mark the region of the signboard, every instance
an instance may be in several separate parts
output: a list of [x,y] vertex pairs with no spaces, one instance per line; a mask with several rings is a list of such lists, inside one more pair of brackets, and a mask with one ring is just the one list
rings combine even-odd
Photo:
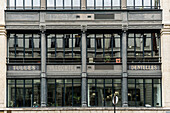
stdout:
[[40,69],[40,65],[9,65],[8,67],[8,71],[39,71]]
[[129,66],[129,70],[160,70],[160,65],[129,65],[128,68]]
[[118,103],[118,96],[114,96],[112,100],[112,102],[114,105]]

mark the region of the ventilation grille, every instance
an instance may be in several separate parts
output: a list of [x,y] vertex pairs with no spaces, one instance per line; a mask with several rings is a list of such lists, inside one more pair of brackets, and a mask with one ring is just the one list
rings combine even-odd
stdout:
[[95,19],[114,19],[114,14],[95,14]]

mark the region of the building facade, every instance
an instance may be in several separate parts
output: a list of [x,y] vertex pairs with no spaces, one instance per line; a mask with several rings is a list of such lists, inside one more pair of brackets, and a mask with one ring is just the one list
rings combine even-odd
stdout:
[[0,6],[0,65],[0,112],[5,113],[26,113],[47,112],[51,113],[58,112],[62,113],[69,112],[82,112],[80,113],[93,112],[109,113],[113,112],[113,105],[112,100],[113,96],[118,96],[118,101],[116,109],[118,113],[170,113],[169,82],[170,66],[169,62],[170,32],[170,18],[169,9],[170,1],[166,0],[1,0]]

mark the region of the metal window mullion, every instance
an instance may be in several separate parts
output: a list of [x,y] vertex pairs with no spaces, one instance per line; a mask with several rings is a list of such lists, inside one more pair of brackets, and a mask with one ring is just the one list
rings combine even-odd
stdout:
[[15,80],[15,105],[14,105],[16,108],[16,91],[17,93],[16,84],[16,78]]
[[94,0],[94,9],[96,9],[96,0]]
[[74,97],[73,99],[74,95],[74,89],[73,78],[72,80],[72,106],[74,106]]
[[8,98],[9,100],[8,95],[8,84],[9,86],[8,81],[10,79],[7,79],[6,86],[7,86],[6,93],[6,106],[9,107],[8,104]]
[[34,96],[34,79],[32,79],[32,105],[31,105],[33,108]]
[[73,57],[73,33],[72,35],[72,59]]
[[[81,8],[81,0],[80,1],[80,10]],[[87,1],[86,3],[86,9],[87,7]]]
[[134,6],[134,10],[135,8],[135,0],[133,0]]
[[[145,50],[144,51],[145,43],[146,43],[146,39],[144,40],[144,38],[146,38],[146,37],[144,37],[144,35],[143,35],[143,59],[145,55]],[[145,41],[145,42],[144,42]]]
[[112,59],[113,57],[113,44],[114,36],[111,36],[111,49]]
[[32,47],[32,57],[34,57],[34,44],[33,46],[34,43],[33,42],[34,38],[32,33],[32,41],[31,39]]
[[57,42],[56,38],[57,38],[55,33],[55,59],[57,54],[57,53],[56,49],[57,51]]
[[137,106],[137,102],[136,89],[136,78],[135,80],[135,106]]
[[104,88],[104,107],[105,105],[105,96],[106,98],[105,93],[105,78],[103,82]]
[[122,33],[120,36],[120,56],[122,59]]
[[10,38],[9,40],[9,35],[7,35],[7,63],[9,63],[9,42]]
[[15,40],[14,38],[15,46],[15,59],[16,57],[16,33],[14,36]]
[[16,0],[14,1],[15,3],[15,10],[16,8]]
[[56,9],[56,0],[54,0],[54,9]]
[[159,41],[159,62],[161,62],[161,38],[159,33],[159,39],[158,37]]
[[111,11],[113,8],[113,0],[111,0]]
[[153,34],[151,32],[151,55],[153,58]]
[[32,1],[32,6],[31,6],[33,10],[33,0]]
[[24,84],[23,91],[23,98],[24,96],[23,103],[23,107],[25,107],[25,80],[24,78],[24,82],[23,86]]
[[152,8],[152,0],[150,0],[151,6],[151,10]]
[[24,48],[23,46],[24,52],[24,60],[25,58],[25,34],[23,34],[24,36],[23,35],[23,40]]
[[152,107],[154,107],[154,87],[153,78],[152,81]]
[[95,59],[96,57],[96,42],[97,44],[96,39],[96,33],[95,35],[95,42],[94,40],[95,46]]
[[65,0],[63,0],[63,9],[65,9],[65,4],[64,6]]
[[142,7],[144,7],[144,0],[142,0]]
[[71,0],[71,9],[73,9],[73,0]]
[[97,91],[97,86],[96,88],[97,82],[96,84],[97,80],[96,78],[95,80],[95,106],[97,106],[97,95],[96,97]]
[[121,8],[122,1],[120,0],[120,10]]
[[[114,81],[113,83],[114,79],[112,79],[112,99],[114,95],[115,90],[114,92]],[[113,107],[113,102],[112,105]]]
[[144,91],[143,89],[144,97],[144,108],[145,106],[145,99],[146,101],[145,96],[146,98],[145,89],[146,91],[145,86],[145,79],[143,79],[143,85]]
[[56,85],[57,87],[56,80],[55,78],[55,108],[57,103],[56,102],[56,96],[57,92],[56,87],[57,89]]
[[136,32],[134,35],[134,56],[136,59]]
[[161,108],[162,106],[162,80],[160,78],[160,92],[161,90],[160,95],[161,93],[160,97],[161,95]]
[[65,79],[63,79],[63,86],[64,84],[63,93],[63,106],[65,106]]
[[103,33],[103,57],[105,57],[105,38]]
[[25,9],[25,0],[23,0],[23,9]]
[[104,10],[104,0],[102,0],[102,7]]
[[65,42],[66,38],[64,37],[64,33],[63,36],[63,58],[65,58]]

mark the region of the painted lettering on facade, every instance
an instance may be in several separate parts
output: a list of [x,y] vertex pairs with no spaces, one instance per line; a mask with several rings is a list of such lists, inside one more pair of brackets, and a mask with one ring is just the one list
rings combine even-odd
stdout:
[[158,65],[129,65],[129,70],[160,70],[160,66]]
[[80,71],[81,69],[81,67],[76,65],[48,65],[47,67],[47,71]]
[[33,71],[40,70],[40,66],[38,65],[11,65],[9,66],[8,67],[8,71]]

